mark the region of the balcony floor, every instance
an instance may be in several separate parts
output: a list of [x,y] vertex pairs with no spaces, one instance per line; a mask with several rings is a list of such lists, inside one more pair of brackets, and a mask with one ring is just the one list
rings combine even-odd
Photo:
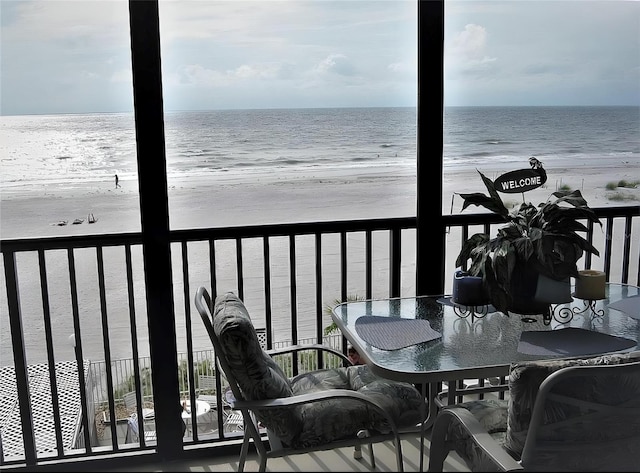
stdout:
[[[371,470],[367,446],[362,448],[362,460],[353,459],[353,447],[298,455],[286,458],[272,458],[267,461],[267,471],[278,472],[301,472],[324,471],[328,472],[345,471],[371,471],[386,472],[397,471],[394,451],[390,441],[373,445],[376,462],[376,470]],[[125,468],[99,471],[156,472],[173,472],[177,471],[204,472],[216,471],[225,472],[236,472],[238,468],[238,455],[202,459],[204,458],[158,463],[152,463],[142,466],[129,466]],[[419,454],[420,448],[419,435],[413,434],[404,434],[402,442],[402,446],[404,457],[404,468],[406,472],[419,471]],[[466,472],[470,471],[455,453],[451,453],[445,462],[444,471],[453,472]],[[258,471],[258,462],[255,449],[251,446],[249,457],[245,465],[245,471],[250,472]],[[429,440],[425,439],[425,456],[424,471],[428,466]]]

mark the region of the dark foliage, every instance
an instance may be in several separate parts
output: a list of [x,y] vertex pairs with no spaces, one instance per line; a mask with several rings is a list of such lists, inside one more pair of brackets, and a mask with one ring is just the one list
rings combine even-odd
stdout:
[[462,211],[472,205],[481,206],[501,216],[507,223],[497,231],[495,238],[483,233],[474,234],[464,244],[456,260],[456,267],[465,267],[470,259],[472,261],[467,270],[473,276],[482,276],[485,288],[496,308],[508,315],[508,309],[512,302],[511,283],[515,271],[522,271],[524,267],[532,268],[550,278],[560,280],[578,276],[577,262],[586,251],[599,256],[599,251],[578,232],[587,232],[586,220],[603,225],[578,190],[554,192],[548,201],[535,206],[530,203],[524,203],[510,212],[504,205],[492,181],[478,171],[490,195],[480,193],[460,194],[464,201]]

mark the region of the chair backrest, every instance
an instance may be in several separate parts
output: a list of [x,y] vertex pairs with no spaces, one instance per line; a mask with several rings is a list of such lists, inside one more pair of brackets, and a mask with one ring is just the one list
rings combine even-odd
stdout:
[[209,294],[205,287],[200,287],[197,291],[195,302],[196,307],[204,324],[210,339],[213,345],[216,356],[216,361],[220,368],[224,373],[230,383],[230,387],[236,399],[244,399],[240,391],[232,371],[224,355],[224,351],[213,327],[213,318],[211,313],[212,309],[212,302]]
[[[258,336],[243,302],[234,293],[227,293],[217,297],[211,314],[211,300],[205,288],[201,287],[197,291],[195,303],[212,342],[220,368],[225,374],[234,397],[237,401],[273,399],[292,396],[293,394],[288,378],[274,360],[263,350]],[[259,411],[253,412],[261,423],[285,442],[291,441],[299,432],[302,422],[295,409],[285,408]],[[243,412],[247,423],[248,413]]]
[[524,470],[583,471],[614,471],[637,470],[640,460],[640,352],[605,355],[586,359],[562,360],[551,360],[521,363],[513,366],[510,375],[510,387],[509,414],[506,439],[506,447],[520,456]]
[[137,405],[136,393],[137,392],[133,391],[127,393],[123,395],[123,401],[124,399],[125,407],[128,409],[132,409],[136,407]]
[[216,387],[216,380],[215,376],[207,375],[198,375],[198,389],[203,390],[215,391]]

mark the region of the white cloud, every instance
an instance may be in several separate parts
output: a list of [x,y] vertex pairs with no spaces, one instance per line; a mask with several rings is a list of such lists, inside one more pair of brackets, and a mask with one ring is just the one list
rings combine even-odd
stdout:
[[126,68],[114,72],[110,77],[110,81],[116,83],[128,83],[132,84],[132,72],[130,68]]
[[178,78],[177,82],[172,82],[176,84],[187,85],[194,85],[215,86],[228,85],[232,79],[225,74],[214,70],[208,69],[198,64],[182,66],[176,76]]
[[405,73],[415,73],[417,70],[417,64],[414,60],[413,62],[398,62],[392,63],[387,66],[387,69],[394,72]]
[[473,24],[468,24],[463,31],[456,36],[449,52],[455,55],[459,55],[468,59],[477,60],[485,55],[485,51],[487,40],[487,33],[485,28],[481,26]]
[[194,85],[206,87],[227,87],[238,85],[238,82],[265,81],[278,79],[282,74],[282,68],[280,64],[274,63],[266,63],[264,64],[244,64],[232,69],[221,71],[205,67],[199,64],[186,65],[179,68],[178,72],[172,73],[164,73],[167,85],[176,86]]
[[445,44],[446,50],[446,71],[448,79],[455,79],[461,75],[472,76],[476,77],[490,72],[497,58],[491,57],[487,54],[487,31],[484,27],[474,24],[467,24],[463,31],[459,32],[453,39],[450,45]]
[[445,103],[451,105],[595,105],[627,105],[640,103],[640,77],[631,71],[640,64],[640,2],[618,1],[464,1],[447,3],[445,20]]
[[97,79],[100,77],[99,74],[95,73],[95,72],[83,70],[83,71],[80,72],[80,77],[83,79],[87,79],[92,80]]
[[2,0],[2,6],[4,19],[2,29],[3,41],[56,42],[63,44],[83,44],[91,47],[120,44],[129,42],[128,23],[129,19],[128,4],[127,0],[86,0],[82,1],[64,0],[47,0],[33,1],[29,0],[11,1]]
[[318,73],[323,74],[327,73],[350,76],[354,74],[354,69],[345,55],[341,54],[332,54],[328,56],[315,66],[314,70]]
[[237,68],[233,71],[229,71],[230,74],[242,79],[262,79],[266,80],[279,78],[280,66],[276,64],[255,64],[253,65],[243,65]]

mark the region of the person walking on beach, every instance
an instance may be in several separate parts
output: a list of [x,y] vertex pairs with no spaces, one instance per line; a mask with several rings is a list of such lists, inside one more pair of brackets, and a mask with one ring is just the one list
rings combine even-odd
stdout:
[[119,184],[119,178],[117,174],[115,174],[115,188],[120,188],[121,186]]

